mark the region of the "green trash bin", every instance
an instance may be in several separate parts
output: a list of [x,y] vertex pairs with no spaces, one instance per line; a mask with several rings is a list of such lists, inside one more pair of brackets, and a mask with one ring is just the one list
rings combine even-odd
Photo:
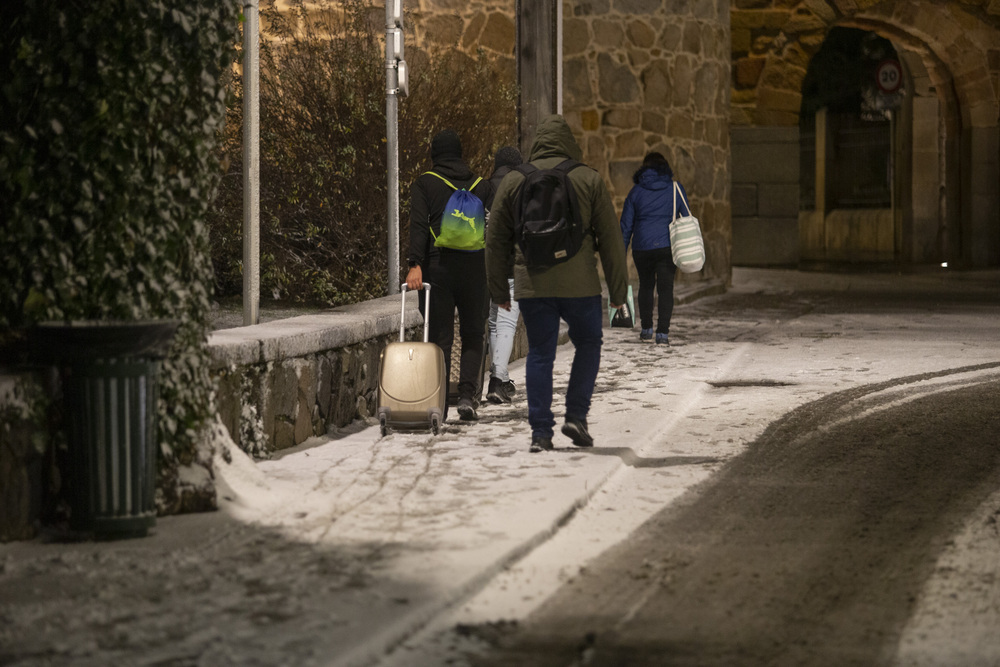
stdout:
[[93,533],[96,538],[107,539],[144,536],[155,523],[155,494],[157,459],[157,426],[156,407],[160,361],[165,355],[180,322],[170,321],[42,323],[36,327],[32,340],[36,356],[52,360],[61,370],[69,451],[67,470],[63,470],[70,506],[70,528]]

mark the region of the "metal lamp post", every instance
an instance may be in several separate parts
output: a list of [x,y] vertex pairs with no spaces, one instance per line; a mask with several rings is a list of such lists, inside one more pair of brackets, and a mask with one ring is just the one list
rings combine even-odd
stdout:
[[408,80],[406,63],[403,57],[403,17],[402,0],[386,0],[386,105],[387,139],[388,204],[388,294],[395,294],[399,292],[400,279],[399,254],[400,247],[399,232],[399,176],[398,153],[398,96],[408,94]]
[[244,83],[243,160],[243,325],[256,325],[259,321],[260,264],[259,205],[260,200],[259,185],[259,15],[258,0],[247,0],[244,5],[244,48],[243,79]]

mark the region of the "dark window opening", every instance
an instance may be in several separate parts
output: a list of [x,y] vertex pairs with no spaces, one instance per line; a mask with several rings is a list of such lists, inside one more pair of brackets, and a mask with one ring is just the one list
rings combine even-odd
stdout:
[[800,115],[800,210],[811,210],[815,207],[816,135],[815,117],[818,110],[826,108],[829,128],[827,150],[827,204],[829,208],[885,208],[891,206],[891,121],[876,82],[876,72],[880,62],[898,57],[890,42],[874,33],[850,28],[832,28],[828,34],[820,50],[812,59],[803,82]]

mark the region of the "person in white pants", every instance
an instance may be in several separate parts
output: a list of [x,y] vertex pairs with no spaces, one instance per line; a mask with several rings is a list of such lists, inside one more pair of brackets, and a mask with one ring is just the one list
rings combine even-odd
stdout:
[[490,349],[492,353],[492,362],[490,368],[490,378],[486,398],[492,403],[511,403],[516,387],[509,377],[508,364],[512,351],[519,315],[518,302],[513,299],[513,278],[508,278],[511,299],[511,310],[502,310],[491,300],[489,320]]
[[[491,301],[488,321],[489,341],[492,358],[489,383],[487,389],[486,399],[493,404],[510,403],[516,390],[514,383],[509,379],[508,364],[513,346],[519,315],[519,306],[513,298],[513,257],[511,257],[508,281],[511,305],[510,310],[499,309],[496,303]],[[494,171],[489,180],[490,190],[486,202],[487,211],[492,206],[493,198],[501,182],[506,175],[523,162],[521,154],[518,149],[511,146],[506,146],[498,150],[495,159]],[[490,216],[487,212],[487,225]]]

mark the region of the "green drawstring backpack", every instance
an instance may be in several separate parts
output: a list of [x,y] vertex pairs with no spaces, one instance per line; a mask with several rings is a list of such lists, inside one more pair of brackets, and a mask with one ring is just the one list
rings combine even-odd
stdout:
[[485,248],[485,208],[481,199],[469,191],[477,186],[482,179],[478,178],[470,185],[468,190],[464,188],[460,189],[443,177],[433,172],[425,172],[442,180],[454,190],[448,201],[442,216],[439,235],[435,235],[431,228],[435,246],[465,251],[477,251]]

